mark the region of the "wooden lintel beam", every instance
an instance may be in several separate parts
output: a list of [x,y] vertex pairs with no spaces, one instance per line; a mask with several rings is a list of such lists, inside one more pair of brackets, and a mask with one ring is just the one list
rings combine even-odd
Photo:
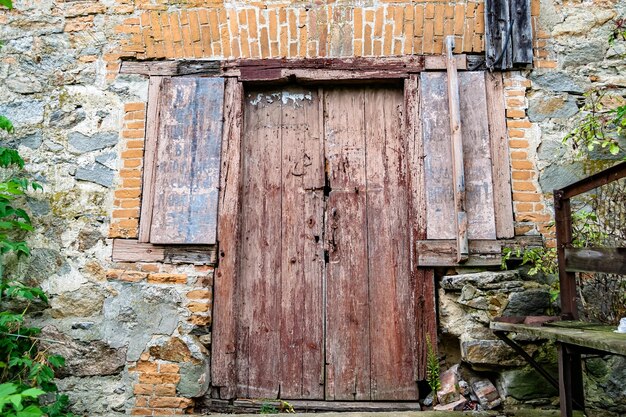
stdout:
[[450,119],[451,141],[453,164],[454,197],[455,205],[455,219],[457,234],[457,262],[461,263],[468,260],[469,253],[468,234],[468,225],[467,214],[465,208],[465,179],[463,159],[463,151],[460,109],[459,87],[456,60],[453,55],[454,45],[454,37],[449,35],[446,39],[448,99]]
[[156,245],[148,243],[141,243],[137,240],[131,239],[113,239],[112,261],[117,262],[160,262],[178,264],[180,263],[202,265],[213,265],[217,263],[217,256],[216,245]]

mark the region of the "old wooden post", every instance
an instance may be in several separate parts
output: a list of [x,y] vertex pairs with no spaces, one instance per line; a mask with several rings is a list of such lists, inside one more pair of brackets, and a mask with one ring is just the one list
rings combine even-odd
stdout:
[[451,142],[453,165],[455,216],[457,235],[457,262],[463,262],[467,261],[469,254],[467,215],[465,209],[465,180],[463,158],[463,150],[460,111],[459,87],[456,62],[453,55],[454,45],[454,36],[447,36],[446,41],[447,65],[447,77],[450,120]]

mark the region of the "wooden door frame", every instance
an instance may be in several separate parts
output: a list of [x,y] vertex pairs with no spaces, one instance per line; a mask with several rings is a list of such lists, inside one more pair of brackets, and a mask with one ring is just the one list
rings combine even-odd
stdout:
[[[434,270],[417,268],[424,266],[453,266],[458,264],[448,255],[454,252],[450,241],[426,241],[426,200],[424,178],[424,155],[421,138],[422,132],[418,117],[420,102],[418,79],[422,71],[442,71],[446,69],[446,56],[404,56],[380,58],[251,59],[219,61],[193,60],[146,61],[123,61],[120,70],[121,74],[138,74],[152,77],[171,76],[225,77],[224,122],[218,204],[218,245],[213,294],[213,323],[221,323],[213,328],[211,378],[214,394],[223,399],[235,398],[237,389],[236,364],[236,313],[234,303],[238,269],[240,226],[239,221],[241,205],[241,144],[242,138],[244,85],[249,83],[322,82],[346,83],[354,80],[369,81],[394,81],[403,83],[405,114],[403,130],[407,143],[410,178],[410,218],[415,219],[410,242],[411,269],[422,284],[420,302],[421,308],[426,311],[435,311]],[[470,256],[494,251],[505,245],[514,247],[526,244],[510,240],[470,242]],[[436,319],[426,323],[416,323],[423,338],[429,337],[436,341]],[[457,70],[467,70],[470,56],[456,55]],[[434,264],[425,263],[419,256],[423,253],[431,253]],[[426,363],[426,346],[419,353],[419,363]],[[425,380],[425,369],[418,369],[416,380]],[[154,250],[149,244],[142,244],[142,252]],[[478,258],[477,266],[485,259]]]
[[[403,82],[405,114],[403,136],[407,141],[410,181],[409,219],[414,219],[410,241],[410,268],[415,280],[420,283],[420,308],[425,311],[435,311],[434,272],[430,269],[417,269],[417,242],[426,238],[425,220],[426,211],[423,166],[424,157],[421,142],[421,131],[417,119],[419,101],[418,76],[425,68],[443,69],[446,61],[433,56],[428,59],[424,56],[389,59],[321,60],[295,60],[239,61],[235,63],[224,63],[220,68],[219,75],[227,77],[225,95],[225,114],[220,185],[218,235],[219,246],[218,255],[219,263],[215,273],[214,288],[214,323],[221,323],[213,328],[212,363],[212,385],[220,399],[236,398],[237,386],[236,354],[237,334],[235,303],[239,253],[241,194],[241,148],[244,83],[268,82],[309,81],[317,82],[361,80],[366,81],[392,80]],[[417,323],[419,338],[436,340],[436,320],[424,320]],[[426,363],[426,346],[418,352],[417,363]],[[425,369],[422,365],[416,372],[415,380],[425,380]],[[460,66],[466,67],[462,56]]]

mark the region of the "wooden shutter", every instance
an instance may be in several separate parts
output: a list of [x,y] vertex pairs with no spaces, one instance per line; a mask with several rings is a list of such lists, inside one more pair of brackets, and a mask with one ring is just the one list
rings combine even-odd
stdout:
[[144,181],[139,240],[156,244],[216,244],[217,207],[223,118],[224,78],[178,77],[152,77],[150,82],[144,169]]
[[[466,195],[466,209],[468,221],[468,236],[470,240],[470,254],[480,252],[499,253],[500,245],[484,243],[513,237],[513,219],[510,184],[510,173],[506,129],[502,79],[500,75],[481,72],[458,72]],[[455,214],[452,173],[452,160],[448,103],[447,74],[439,72],[423,72],[420,77],[420,115],[423,135],[426,200],[426,231],[428,241],[440,241],[433,244],[421,243],[420,265],[435,265],[454,262],[443,261],[446,250],[455,251],[454,241],[458,235],[455,226]],[[434,253],[432,259],[427,259],[429,251]]]

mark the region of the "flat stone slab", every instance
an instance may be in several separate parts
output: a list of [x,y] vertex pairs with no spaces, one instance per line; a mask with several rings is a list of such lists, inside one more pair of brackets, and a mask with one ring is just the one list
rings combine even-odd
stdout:
[[[310,417],[314,415],[317,417],[471,417],[560,417],[560,410],[541,410],[527,409],[529,410],[501,411],[497,412],[493,411],[486,411],[482,412],[470,411],[465,412],[457,411],[427,411],[395,412],[344,412],[322,413],[302,413],[288,414],[282,413],[281,416],[300,417]],[[236,417],[259,417],[259,413],[255,414],[236,414]],[[213,414],[212,412],[211,417],[232,417],[234,414]],[[200,417],[209,416],[209,413],[204,415],[189,415],[189,417]],[[583,415],[575,410],[574,415],[576,417]]]

